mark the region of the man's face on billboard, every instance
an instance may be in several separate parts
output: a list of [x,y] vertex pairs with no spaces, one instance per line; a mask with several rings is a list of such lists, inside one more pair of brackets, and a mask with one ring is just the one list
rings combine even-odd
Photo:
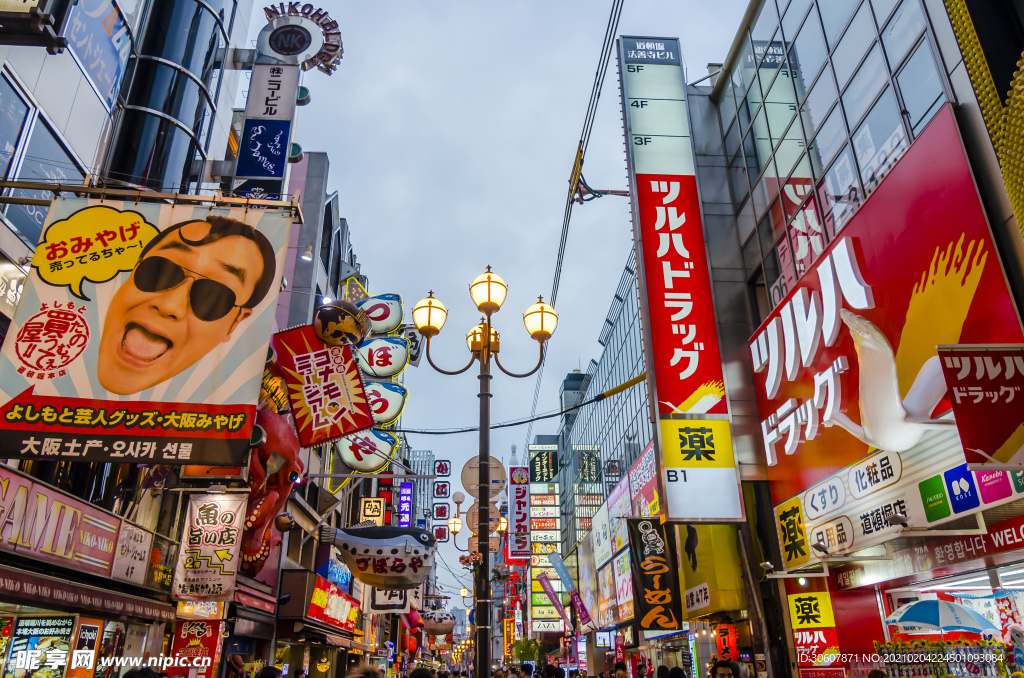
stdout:
[[[134,394],[167,380],[185,370],[230,337],[237,325],[252,313],[251,309],[238,307],[250,298],[263,271],[263,260],[259,249],[253,241],[241,236],[229,236],[201,245],[190,245],[180,238],[193,242],[200,241],[210,232],[210,223],[192,222],[166,236],[139,262],[131,276],[115,293],[105,316],[97,366],[99,381],[106,390],[121,395]],[[212,300],[221,302],[220,310],[212,312],[198,305]],[[203,320],[217,315],[225,310],[223,317]],[[233,301],[224,288],[235,294]],[[203,281],[195,291],[196,281]],[[155,268],[160,275],[150,274]]]

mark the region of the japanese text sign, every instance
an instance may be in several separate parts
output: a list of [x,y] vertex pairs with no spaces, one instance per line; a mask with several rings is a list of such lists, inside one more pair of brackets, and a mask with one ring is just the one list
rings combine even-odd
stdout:
[[525,466],[509,466],[509,499],[508,512],[509,558],[516,560],[530,558],[530,514],[529,489],[530,477],[529,468]]
[[840,663],[841,657],[838,651],[839,645],[837,632],[835,628],[816,628],[818,629],[794,631],[794,642],[799,666],[804,667],[828,666]]
[[673,526],[683,603],[683,619],[688,620],[709,615],[725,610],[743,609],[746,604],[737,540],[737,529],[730,525],[685,524]]
[[246,119],[244,124],[240,141],[235,176],[257,178],[280,178],[284,176],[290,140],[289,136],[291,120],[263,119]]
[[[558,459],[557,446],[541,445],[529,445],[530,483],[547,483],[557,480]],[[536,449],[550,447],[554,449]]]
[[630,497],[633,508],[633,515],[640,517],[650,517],[659,515],[660,510],[657,487],[657,466],[653,440],[645,448],[628,470]]
[[303,447],[309,447],[368,429],[373,425],[372,413],[367,398],[361,375],[349,346],[329,346],[317,337],[314,326],[304,325],[273,335],[271,341],[284,376],[300,441]]
[[399,505],[398,509],[399,519],[399,527],[409,527],[411,523],[412,511],[412,496],[413,492],[412,483],[408,482],[404,482],[400,484],[399,495]]
[[1024,456],[1024,360],[1024,345],[990,345],[986,346],[938,346],[938,352],[956,421],[956,425],[964,448],[967,461],[971,463],[986,463],[994,460],[998,463],[1019,463]]
[[[755,389],[773,501],[779,504],[822,482],[825,478],[867,457],[873,449],[898,453],[903,461],[903,479],[895,488],[922,480],[908,471],[918,451],[957,448],[938,469],[949,469],[964,461],[953,423],[947,416],[951,403],[936,347],[942,344],[1022,343],[1022,334],[951,108],[947,105],[934,119],[756,332],[748,343],[755,372]],[[919,488],[910,486],[903,497],[890,493],[886,506],[900,497],[909,504]]]
[[739,662],[738,644],[739,640],[736,625],[732,624],[720,624],[714,629],[715,641],[719,659],[724,661]]
[[668,517],[710,520],[742,520],[743,513],[739,479],[732,445],[730,423],[724,420],[663,419],[660,423],[662,450],[666,481],[666,503]]
[[630,550],[635,592],[634,601],[635,615],[642,630],[666,630],[679,629],[682,619],[678,572],[673,551],[664,527],[658,520],[640,519],[628,519]]
[[188,513],[183,529],[181,545],[173,582],[172,595],[177,600],[228,600],[232,598],[238,569],[242,527],[246,512],[247,496],[234,494],[214,494],[200,495],[194,494],[189,497]]
[[385,502],[383,498],[375,497],[365,497],[360,500],[360,522],[369,521],[373,522],[378,526],[383,526]]
[[788,599],[792,628],[796,630],[835,627],[835,621],[830,597],[828,592],[809,592],[805,593],[788,595]]
[[60,199],[53,202],[13,322],[0,356],[0,418],[0,457],[123,463],[235,465],[246,463],[259,389],[277,299],[280,263],[285,255],[290,216],[274,209],[241,211],[190,206]]
[[355,627],[355,622],[359,612],[359,603],[339,589],[336,585],[318,575],[307,611],[307,617],[330,625],[343,630],[352,631]]
[[252,75],[245,109],[246,118],[255,118],[285,120],[291,120],[294,114],[299,80],[300,68],[294,65],[274,64],[255,64],[252,68]]
[[69,46],[78,58],[100,96],[102,102],[108,111],[113,108],[131,50],[131,37],[126,22],[115,3],[110,0],[82,0],[72,10],[66,35]]
[[[171,656],[185,658],[191,661],[200,658],[209,658],[210,663],[197,669],[196,678],[211,678],[217,674],[223,639],[221,632],[224,621],[180,620],[176,623],[171,648]],[[191,669],[172,665],[167,670],[169,676],[190,674]]]

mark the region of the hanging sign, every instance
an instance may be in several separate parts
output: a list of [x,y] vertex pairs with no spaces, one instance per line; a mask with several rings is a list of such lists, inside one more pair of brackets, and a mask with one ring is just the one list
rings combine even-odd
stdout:
[[154,537],[153,533],[122,521],[118,538],[115,556],[111,572],[112,578],[139,585],[143,585],[147,576],[149,559]]
[[352,348],[345,346],[329,346],[318,337],[313,326],[305,325],[274,334],[270,343],[277,355],[277,360],[288,386],[288,393],[300,441],[303,447],[313,446],[370,428],[374,422],[361,376],[353,358]]
[[375,497],[365,497],[361,499],[360,510],[360,522],[370,521],[375,523],[378,526],[383,526],[385,501],[383,498]]
[[278,253],[283,258],[291,219],[284,211],[264,209],[241,212],[183,205],[131,204],[63,198],[52,203],[20,301],[0,357],[0,382],[6,395],[0,395],[0,458],[122,463],[239,465],[247,461],[258,392],[279,288]]
[[408,363],[410,355],[409,341],[404,337],[387,336],[369,339],[358,346],[356,353],[358,364],[363,373],[373,378],[388,378],[396,376],[404,370]]
[[386,590],[370,586],[367,598],[366,612],[370,614],[408,614],[411,609],[411,598],[409,590]]
[[447,460],[434,460],[434,475],[441,477],[450,477],[451,473],[451,462]]
[[636,616],[641,630],[679,630],[682,617],[678,570],[665,528],[658,520],[642,519],[628,519],[630,550],[636,595],[634,599]]
[[253,65],[245,112],[246,118],[257,118],[285,120],[293,119],[297,99],[294,95],[298,89],[300,71],[298,67],[279,64],[266,64],[258,63]]
[[246,510],[247,496],[237,494],[194,494],[190,497],[172,589],[172,597],[179,600],[231,600],[233,595],[240,558],[241,533]]
[[667,496],[665,502],[669,518],[687,518],[695,520],[742,520],[743,506],[740,494],[740,482],[734,456],[729,422],[724,420],[695,420],[663,419],[660,423],[663,461]]
[[657,487],[657,474],[656,457],[652,442],[648,444],[628,471],[630,495],[634,515],[640,517],[650,517],[659,515],[660,508]]
[[344,437],[339,444],[339,450],[343,461],[354,471],[370,473],[381,469],[390,462],[399,442],[395,436],[385,431],[367,430]]
[[[568,614],[562,605],[560,599],[546,573],[541,572],[536,578],[551,602],[558,615],[564,620],[567,626],[571,627],[572,625]],[[540,609],[545,609],[534,607],[535,612]]]
[[433,486],[433,498],[446,498],[450,497],[451,491],[451,485],[449,481],[434,481]]
[[404,315],[402,299],[400,295],[388,293],[368,297],[356,303],[357,307],[361,308],[371,320],[371,332],[375,335],[386,335],[396,330],[401,326]]
[[217,674],[223,642],[222,631],[224,621],[180,620],[176,622],[170,656],[186,660],[190,666],[193,661],[201,658],[209,659],[209,663],[194,669],[187,667],[171,665],[167,670],[168,676],[190,675],[193,670],[198,678],[211,678]]
[[408,390],[404,385],[391,382],[370,381],[366,383],[366,397],[372,412],[372,417],[374,422],[383,426],[387,426],[393,423],[402,413],[408,394]]
[[531,557],[530,546],[530,532],[531,528],[529,508],[529,469],[525,466],[509,466],[509,519],[508,524],[509,546],[509,558],[515,561]]
[[450,506],[448,503],[441,502],[433,504],[432,513],[432,519],[435,521],[443,521],[446,523],[449,518],[450,510]]

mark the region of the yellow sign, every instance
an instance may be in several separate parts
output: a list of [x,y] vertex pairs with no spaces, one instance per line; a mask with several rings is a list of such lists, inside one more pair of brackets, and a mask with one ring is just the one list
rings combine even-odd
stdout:
[[788,570],[805,565],[809,562],[811,557],[800,497],[798,495],[775,507],[776,520],[783,558],[783,567]]
[[384,518],[384,498],[371,497],[371,498],[361,498],[360,521],[372,521],[378,526],[383,526]]
[[797,630],[835,627],[835,621],[829,593],[825,592],[810,592],[803,594],[794,594],[788,596],[792,629]]
[[531,606],[531,617],[537,619],[556,619],[561,618],[554,606],[549,605],[547,606]]
[[42,280],[54,286],[65,286],[79,298],[85,299],[81,284],[86,280],[98,283],[110,281],[121,272],[131,272],[135,267],[144,248],[159,232],[155,226],[149,223],[139,212],[119,210],[99,205],[80,210],[67,218],[50,223],[33,256],[32,265]]
[[745,609],[746,605],[737,542],[736,528],[729,525],[697,525],[688,524],[675,526],[681,590],[683,598],[683,620],[691,619],[719,612]]
[[730,425],[727,420],[662,419],[660,423],[664,464],[665,468],[734,468],[735,464]]
[[224,602],[200,601],[178,601],[177,606],[177,617],[183,619],[200,619],[215,620],[223,618],[224,606]]

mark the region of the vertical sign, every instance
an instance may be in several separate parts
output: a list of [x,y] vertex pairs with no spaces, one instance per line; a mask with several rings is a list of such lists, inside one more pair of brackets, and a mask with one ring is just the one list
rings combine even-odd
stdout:
[[399,527],[410,527],[411,523],[412,509],[412,483],[408,482],[404,482],[400,484],[399,499]]
[[509,558],[513,560],[520,560],[530,558],[531,554],[530,547],[529,468],[525,466],[510,466],[509,471],[510,502],[509,507]]
[[[618,43],[631,187],[634,197],[634,234],[644,303],[642,307],[649,329],[647,350],[653,369],[648,370],[648,384],[659,415],[685,414],[710,416],[685,420],[688,425],[699,428],[728,414],[707,255],[705,246],[678,38],[622,37]],[[741,520],[743,516],[731,441],[719,436],[711,456],[702,448],[683,447],[685,487],[666,485],[667,492],[689,497],[685,502],[668,502],[666,514],[672,519],[707,520]],[[660,448],[664,451],[669,442],[660,431]],[[707,500],[719,499],[704,509]]]
[[672,549],[664,526],[658,520],[642,519],[628,519],[628,525],[632,567],[635,583],[636,594],[634,598],[635,614],[641,630],[678,629],[682,618],[679,585],[679,568],[675,566]]
[[191,495],[172,587],[172,597],[179,600],[231,600],[233,596],[238,568],[242,526],[246,510],[247,499],[246,495],[207,494]]

